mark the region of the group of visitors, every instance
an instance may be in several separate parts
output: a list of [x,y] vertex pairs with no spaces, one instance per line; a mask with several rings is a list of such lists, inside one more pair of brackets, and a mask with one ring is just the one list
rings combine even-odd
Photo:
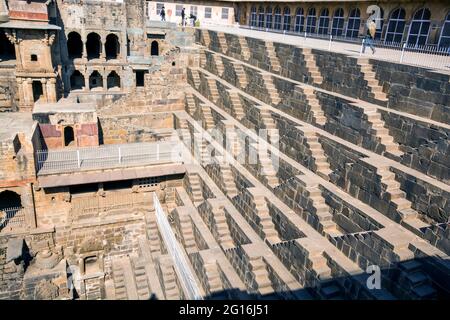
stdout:
[[[376,24],[374,20],[369,20],[366,26],[367,30],[362,42],[362,53],[365,53],[366,47],[370,47],[372,51],[373,54],[375,54],[376,48],[375,50],[374,42],[376,31]],[[181,11],[181,24],[183,27],[186,26],[186,17],[185,8],[183,7]],[[166,15],[164,6],[163,5],[160,12],[161,20],[162,21],[166,21],[165,15]],[[189,17],[190,21],[191,19],[192,26],[195,26],[195,23],[197,19],[197,17],[191,13]]]
[[[181,11],[181,24],[182,26],[186,26],[187,22],[186,21],[186,17],[185,8],[183,7]],[[164,6],[163,5],[160,12],[161,20],[162,21],[166,21],[165,15],[166,15]],[[191,20],[192,26],[195,26],[195,23],[197,19],[197,17],[191,13],[190,14],[189,19]]]

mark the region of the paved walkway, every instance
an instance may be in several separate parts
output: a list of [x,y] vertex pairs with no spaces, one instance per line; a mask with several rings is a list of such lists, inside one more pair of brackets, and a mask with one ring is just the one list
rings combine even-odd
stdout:
[[156,142],[152,143],[136,143],[120,145],[104,145],[97,147],[80,148],[63,150],[46,150],[37,152],[38,175],[66,173],[85,170],[106,169],[121,167],[128,167],[178,162],[182,161],[180,150],[177,146],[180,142]]
[[[208,26],[203,29],[206,29],[244,36],[293,45],[301,47],[308,47],[316,49],[327,50],[339,53],[343,53],[351,56],[360,57],[361,45],[356,44],[333,41],[330,48],[330,41],[325,39],[307,38],[303,36],[253,30],[234,26]],[[403,64],[413,65],[423,67],[435,69],[450,74],[450,55],[440,55],[405,51],[403,58]],[[391,49],[378,47],[374,56],[369,48],[366,49],[366,53],[361,56],[365,57],[399,63],[403,52],[399,49]]]

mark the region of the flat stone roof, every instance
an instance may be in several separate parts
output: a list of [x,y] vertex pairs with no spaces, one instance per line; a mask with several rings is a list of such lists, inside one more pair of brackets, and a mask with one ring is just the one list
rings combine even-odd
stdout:
[[61,30],[60,26],[53,25],[46,23],[35,21],[11,21],[4,23],[0,24],[0,28],[22,29],[31,29],[50,30]]
[[107,170],[100,170],[95,172],[91,171],[47,176],[42,176],[38,177],[39,185],[44,188],[65,186],[112,181],[127,180],[133,179],[154,177],[170,175],[182,174],[186,172],[185,166],[182,164],[177,163],[173,164],[157,164],[146,167],[128,168],[118,168]]
[[31,137],[32,129],[34,122],[31,113],[9,112],[0,113],[0,123],[3,125],[0,125],[0,141],[2,141],[14,138],[17,133],[22,132],[28,137]]
[[71,101],[67,101],[61,102],[62,101],[55,103],[38,103],[34,105],[33,114],[42,113],[52,113],[52,114],[60,112],[80,113],[89,112],[96,112],[96,104],[92,102],[81,102],[79,103]]

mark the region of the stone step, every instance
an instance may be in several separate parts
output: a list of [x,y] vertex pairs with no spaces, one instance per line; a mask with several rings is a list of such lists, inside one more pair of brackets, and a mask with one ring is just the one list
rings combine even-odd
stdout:
[[340,295],[340,289],[338,286],[334,285],[327,285],[329,286],[322,287],[320,290],[320,294],[326,299],[331,299],[336,297]]
[[411,202],[408,200],[404,198],[398,198],[400,199],[395,199],[393,202],[397,209],[397,210],[410,209],[411,207]]
[[436,293],[437,293],[435,289],[429,285],[422,285],[413,289],[413,293],[421,299],[430,299],[435,297]]

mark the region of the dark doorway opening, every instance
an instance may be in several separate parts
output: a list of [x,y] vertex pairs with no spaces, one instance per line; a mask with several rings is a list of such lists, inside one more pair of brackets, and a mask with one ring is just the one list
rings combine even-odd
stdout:
[[69,187],[69,191],[71,195],[78,194],[89,193],[98,191],[98,184],[96,183],[92,183],[90,184],[74,185]]
[[100,271],[99,267],[98,262],[97,256],[89,256],[84,259],[84,268],[85,274],[90,274],[95,273]]
[[159,54],[159,45],[157,41],[152,41],[151,46],[151,55],[154,56],[158,56]]
[[100,58],[101,48],[101,40],[100,36],[96,33],[90,33],[87,37],[86,48],[88,59],[96,59]]
[[145,73],[143,70],[137,70],[136,73],[136,87],[144,87],[145,83],[144,77]]
[[39,81],[36,80],[32,82],[33,98],[35,103],[36,102],[41,98],[43,94],[43,90],[42,83]]
[[103,189],[106,191],[122,189],[131,189],[132,187],[132,180],[121,180],[117,181],[113,181],[105,182],[103,184]]
[[0,193],[0,230],[7,226],[10,220],[14,218],[16,215],[22,208],[21,198],[20,195],[12,191],[6,190]]
[[6,34],[2,31],[0,31],[0,59],[3,60],[14,60],[16,59],[15,50],[14,44],[11,43],[6,36]]
[[107,77],[107,89],[118,88],[120,88],[120,78],[118,74],[114,71],[112,71]]
[[74,144],[75,139],[74,135],[74,131],[72,127],[70,126],[68,126],[64,128],[64,142],[65,146],[69,146]]
[[85,79],[83,75],[77,70],[75,70],[72,74],[70,78],[70,83],[72,91],[73,90],[80,90],[84,88],[85,84]]
[[100,88],[103,87],[103,79],[99,72],[95,70],[96,71],[93,71],[89,78],[89,85],[91,90],[96,88]]
[[18,208],[22,207],[21,199],[20,195],[15,192],[8,190],[6,190],[0,193],[0,210],[8,208]]
[[110,34],[106,37],[105,50],[106,59],[117,59],[120,52],[120,44],[118,38],[115,34]]
[[68,55],[70,59],[80,58],[82,57],[83,47],[83,43],[81,39],[81,36],[76,32],[71,32],[68,34],[67,47],[68,51]]

